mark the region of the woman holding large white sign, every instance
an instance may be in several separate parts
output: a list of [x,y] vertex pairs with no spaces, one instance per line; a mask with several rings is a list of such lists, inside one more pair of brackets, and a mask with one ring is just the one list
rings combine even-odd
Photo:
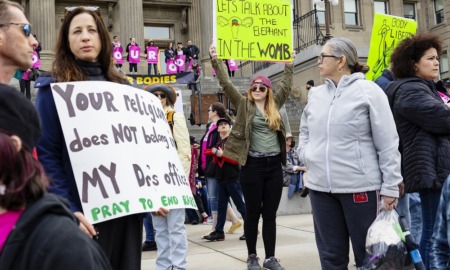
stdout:
[[68,13],[63,21],[57,41],[52,71],[52,77],[40,77],[36,84],[39,89],[36,101],[36,106],[40,115],[43,132],[37,146],[38,156],[52,182],[50,186],[50,191],[65,198],[70,202],[70,209],[80,221],[80,229],[90,236],[95,237],[109,259],[114,269],[140,270],[141,253],[142,223],[142,215],[130,215],[98,223],[94,226],[88,222],[83,213],[70,159],[62,130],[50,84],[54,82],[89,81],[109,81],[119,83],[125,83],[124,79],[113,67],[111,60],[112,44],[107,29],[99,15],[90,8],[79,7]]
[[275,256],[276,230],[276,214],[281,197],[283,184],[283,177],[281,164],[286,164],[285,129],[279,110],[287,99],[292,86],[293,64],[286,64],[279,90],[275,95],[273,91],[271,81],[266,76],[257,76],[252,80],[251,85],[247,92],[247,98],[240,93],[228,78],[227,69],[223,61],[218,60],[215,46],[211,45],[210,52],[212,59],[212,64],[216,71],[218,80],[226,95],[237,110],[236,120],[222,155],[238,162],[242,165],[240,176],[240,181],[247,208],[247,214],[244,224],[248,254],[247,264],[249,270],[261,269],[256,254],[256,246],[259,220],[261,215],[263,219],[263,237],[266,256],[263,264],[264,268],[274,270],[284,270]]

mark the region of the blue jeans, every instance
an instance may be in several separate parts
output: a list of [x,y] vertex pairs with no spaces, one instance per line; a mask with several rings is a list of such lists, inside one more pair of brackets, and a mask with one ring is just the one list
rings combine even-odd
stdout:
[[207,216],[211,216],[211,209],[209,203],[208,197],[208,193],[206,185],[202,185],[202,187],[201,189],[197,189],[197,196],[198,194],[201,198],[205,212],[209,215]]
[[157,75],[158,74],[157,69],[157,64],[153,64],[149,63],[148,66],[148,75],[151,75],[152,64],[153,65],[154,71],[154,75]]
[[224,232],[224,227],[226,219],[227,209],[230,196],[231,197],[237,209],[241,214],[243,219],[245,220],[246,214],[246,207],[242,195],[241,187],[238,180],[226,183],[218,183],[218,215],[217,224],[215,228],[216,232]]
[[410,193],[409,196],[409,206],[411,218],[411,222],[410,231],[416,242],[416,243],[420,243],[422,232],[422,219],[421,206],[421,202],[420,197],[418,193]]
[[212,215],[213,214],[218,212],[218,189],[217,185],[218,185],[217,179],[213,177],[206,177],[207,183],[208,198],[211,211]]
[[433,233],[434,225],[436,217],[438,205],[439,205],[441,190],[436,190],[424,189],[419,192],[421,201],[422,215],[422,233],[419,250],[423,260],[426,269],[430,269],[430,260],[429,262],[431,247],[431,237]]
[[188,245],[187,241],[186,228],[184,224],[185,218],[185,209],[179,208],[181,209],[171,209],[166,217],[158,216],[153,217],[154,225],[156,229],[156,241],[158,249],[156,261],[156,270],[165,270],[169,269],[180,270],[187,270],[187,261],[186,261]]
[[154,229],[152,219],[152,217],[150,213],[145,213],[144,218],[144,222],[143,220],[145,230],[146,232],[146,240],[144,241],[155,241]]

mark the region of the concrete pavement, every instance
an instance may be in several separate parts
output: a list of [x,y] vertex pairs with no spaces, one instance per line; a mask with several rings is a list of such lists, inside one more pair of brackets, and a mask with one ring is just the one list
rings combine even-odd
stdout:
[[[193,225],[187,224],[188,244],[188,269],[197,270],[246,270],[247,251],[245,242],[238,239],[243,233],[243,227],[239,228],[234,234],[226,234],[225,241],[217,242],[210,242],[202,239],[202,236],[210,232],[211,225]],[[280,259],[280,264],[289,270],[296,269],[314,270],[320,268],[319,258],[315,242],[312,217],[311,213],[298,215],[281,216],[277,217],[277,234],[276,257]],[[150,270],[155,269],[156,250],[142,253],[142,265],[141,269]],[[258,236],[257,250],[261,265],[264,258],[264,249],[261,235]],[[226,231],[232,223],[228,222],[225,227]],[[352,259],[349,269],[354,269]],[[261,221],[260,223],[260,232],[261,230]]]

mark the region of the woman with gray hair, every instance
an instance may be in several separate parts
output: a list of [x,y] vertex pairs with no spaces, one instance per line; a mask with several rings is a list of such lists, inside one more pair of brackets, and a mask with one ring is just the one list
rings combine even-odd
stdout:
[[368,229],[377,216],[378,205],[381,199],[386,210],[391,210],[396,207],[399,195],[398,185],[402,182],[400,170],[400,155],[398,151],[399,141],[394,121],[387,98],[382,89],[371,81],[366,80],[364,74],[370,68],[358,62],[357,50],[350,40],[343,38],[333,38],[326,43],[317,59],[320,75],[325,78],[325,84],[318,86],[311,93],[301,118],[299,155],[304,162],[308,173],[308,181],[305,186],[309,188],[314,223],[315,233],[322,269],[347,269],[349,262],[349,237],[351,241],[357,267],[362,267],[365,253],[365,240]]

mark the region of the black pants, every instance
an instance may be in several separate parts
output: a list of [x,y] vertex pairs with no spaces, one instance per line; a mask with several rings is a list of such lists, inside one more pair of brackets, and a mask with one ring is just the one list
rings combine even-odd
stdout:
[[157,64],[155,63],[149,63],[148,66],[148,75],[151,75],[152,65],[154,70],[154,75],[158,75]]
[[240,181],[244,197],[247,210],[246,217],[244,224],[248,254],[256,254],[256,247],[259,219],[262,214],[263,223],[262,234],[264,245],[266,259],[275,255],[276,233],[276,214],[281,197],[283,180],[280,155],[272,157],[259,157],[257,158],[248,156],[246,165],[242,167],[240,175]]
[[143,232],[143,214],[135,214],[99,223],[95,225],[99,233],[98,239],[97,241],[105,253],[111,264],[113,270],[141,270],[141,244]]
[[137,72],[137,64],[135,63],[129,63],[129,72],[133,72],[134,69],[134,72]]
[[31,95],[30,84],[30,80],[23,80],[23,79],[19,81],[20,89],[21,93],[26,95],[27,99],[31,100]]
[[322,269],[347,270],[349,262],[349,237],[352,243],[352,246],[357,268],[362,266],[365,254],[365,247],[366,237],[368,229],[375,219],[377,214],[377,209],[379,198],[378,192],[374,191],[368,192],[354,196],[353,193],[338,194],[321,192],[310,190],[310,197],[313,214],[315,237],[321,263]]

